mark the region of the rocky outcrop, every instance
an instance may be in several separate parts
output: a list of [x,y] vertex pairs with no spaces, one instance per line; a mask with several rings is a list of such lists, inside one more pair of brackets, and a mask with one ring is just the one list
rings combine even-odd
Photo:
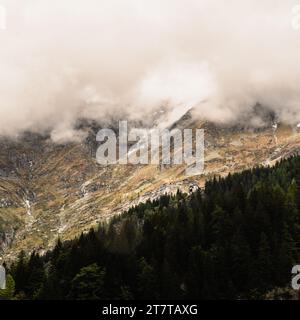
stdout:
[[103,166],[97,165],[95,158],[96,145],[95,136],[98,128],[96,123],[80,125],[82,130],[87,130],[87,138],[83,143],[53,144],[48,137],[29,133],[24,134],[19,140],[11,141],[4,139],[0,140],[0,248],[0,252],[7,260],[13,257],[21,250],[31,251],[36,250],[43,252],[54,245],[58,237],[70,239],[112,216],[126,210],[131,206],[156,198],[165,193],[173,193],[180,189],[186,192],[191,192],[203,187],[205,180],[215,175],[222,176],[261,164],[271,165],[282,158],[299,152],[300,144],[300,134],[292,128],[281,124],[276,125],[276,140],[274,136],[274,128],[271,123],[258,130],[249,130],[244,127],[218,125],[203,121],[196,121],[188,114],[173,125],[174,128],[205,128],[205,169],[203,174],[190,178],[185,177],[185,165],[173,166],[146,165],[142,166],[125,165]]

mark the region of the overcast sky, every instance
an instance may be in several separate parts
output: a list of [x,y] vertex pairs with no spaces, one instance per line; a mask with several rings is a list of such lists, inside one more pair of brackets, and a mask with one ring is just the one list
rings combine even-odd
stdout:
[[7,9],[7,29],[0,32],[0,134],[14,135],[23,130],[52,130],[54,140],[79,135],[71,130],[77,118],[86,117],[98,119],[126,111],[132,117],[144,119],[147,112],[151,112],[161,105],[167,105],[171,110],[170,116],[175,119],[193,106],[198,117],[216,121],[232,121],[242,112],[251,108],[258,102],[270,107],[278,113],[282,121],[300,122],[300,31],[292,28],[292,8],[298,1],[279,0],[218,0],[10,0],[0,2]]

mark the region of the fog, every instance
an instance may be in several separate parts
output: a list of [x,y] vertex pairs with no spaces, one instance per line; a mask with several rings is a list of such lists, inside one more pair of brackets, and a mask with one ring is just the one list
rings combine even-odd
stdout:
[[1,0],[7,12],[7,28],[0,31],[0,135],[15,136],[25,130],[39,131],[50,130],[53,140],[81,140],[82,134],[73,130],[77,119],[86,118],[98,120],[114,117],[136,119],[146,121],[158,108],[165,107],[168,111],[168,122],[175,121],[190,108],[194,108],[195,117],[220,122],[237,121],[240,115],[251,110],[256,103],[269,107],[277,113],[280,120],[292,124],[300,122],[300,31],[292,28],[293,8],[297,1],[244,0],[240,1],[187,0]]

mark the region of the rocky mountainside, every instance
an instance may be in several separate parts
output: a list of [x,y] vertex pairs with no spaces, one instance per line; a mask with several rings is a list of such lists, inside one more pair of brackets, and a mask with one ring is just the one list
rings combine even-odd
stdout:
[[124,165],[102,166],[96,163],[95,152],[97,145],[95,137],[99,127],[95,122],[83,125],[88,137],[81,143],[54,144],[47,135],[28,133],[16,140],[0,139],[0,255],[7,260],[14,258],[20,250],[44,252],[55,244],[57,238],[70,239],[87,230],[104,220],[127,209],[131,206],[166,193],[176,192],[178,188],[187,192],[191,185],[203,186],[206,179],[216,175],[224,176],[231,172],[236,172],[257,165],[271,165],[280,159],[287,157],[300,151],[300,133],[297,128],[277,123],[273,116],[264,120],[264,125],[255,130],[252,126],[218,125],[205,121],[194,121],[189,112],[171,127],[176,128],[203,128],[205,132],[205,169],[202,175],[187,178],[185,174],[185,165],[163,167],[159,165]]

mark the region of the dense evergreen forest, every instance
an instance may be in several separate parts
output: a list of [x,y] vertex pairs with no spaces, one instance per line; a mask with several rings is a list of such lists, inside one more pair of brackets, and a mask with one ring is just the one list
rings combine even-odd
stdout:
[[28,257],[21,253],[18,260],[9,269],[10,274],[15,283],[14,295],[16,299],[207,299],[254,299],[263,298],[274,289],[289,287],[291,279],[291,270],[294,264],[300,264],[300,157],[296,156],[282,161],[272,168],[259,167],[223,178],[215,178],[207,182],[204,190],[189,195],[178,192],[175,196],[163,196],[157,200],[140,205],[119,216],[72,241],[64,242],[58,241],[56,247],[45,255],[41,256],[34,252]]

